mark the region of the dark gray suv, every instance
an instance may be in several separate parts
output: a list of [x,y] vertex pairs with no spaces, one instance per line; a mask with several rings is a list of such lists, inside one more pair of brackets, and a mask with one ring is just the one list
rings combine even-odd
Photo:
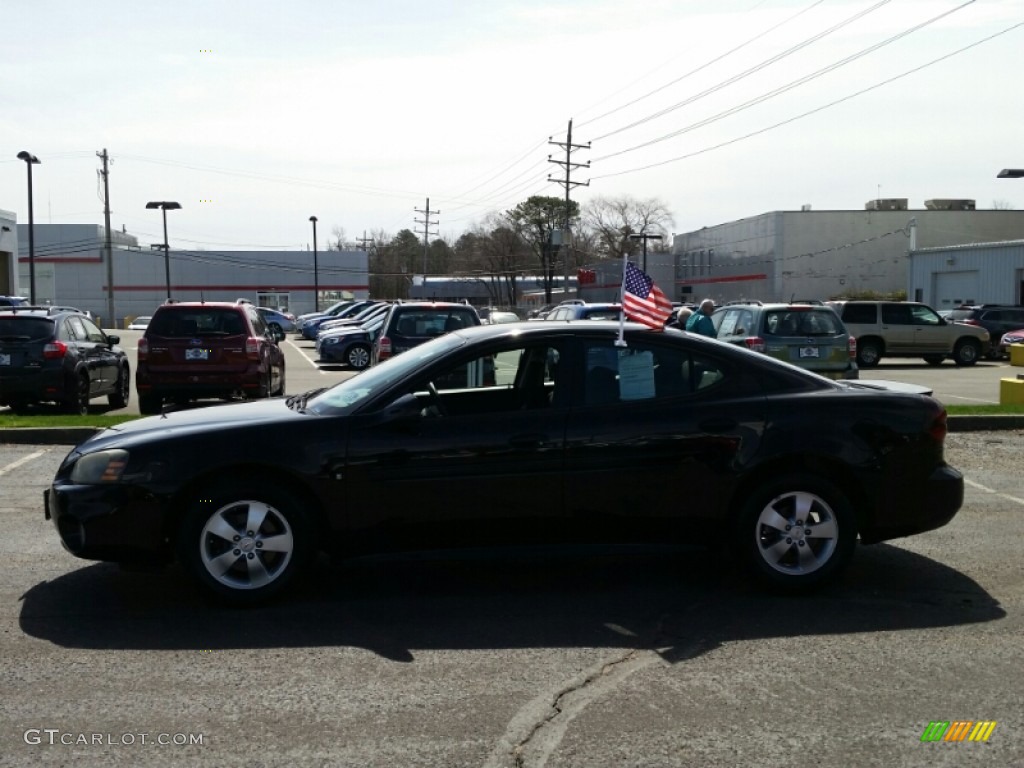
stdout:
[[993,359],[1001,357],[1000,341],[1004,333],[1024,328],[1024,306],[984,304],[973,306],[969,305],[956,308],[950,312],[948,319],[954,322],[977,326],[989,331],[990,341],[988,356]]

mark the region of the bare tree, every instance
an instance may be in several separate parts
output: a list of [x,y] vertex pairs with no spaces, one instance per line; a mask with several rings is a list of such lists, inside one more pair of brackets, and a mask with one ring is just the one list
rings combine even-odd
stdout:
[[642,248],[640,241],[629,239],[630,234],[644,234],[659,235],[666,238],[673,223],[673,218],[667,206],[656,198],[638,200],[629,196],[615,197],[596,197],[584,206],[582,218],[584,228],[595,236],[596,255],[607,258],[619,258],[624,253],[632,255]]
[[993,201],[992,206],[991,206],[993,210],[1014,210],[1014,206],[1010,201],[1002,199],[998,199]]

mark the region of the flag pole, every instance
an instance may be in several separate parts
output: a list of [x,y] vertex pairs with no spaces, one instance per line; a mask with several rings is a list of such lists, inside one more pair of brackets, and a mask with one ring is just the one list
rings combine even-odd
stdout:
[[620,288],[620,312],[619,335],[615,342],[615,346],[620,347],[626,347],[627,345],[624,339],[625,303],[625,286],[628,261],[628,254],[623,251],[623,257],[622,278]]

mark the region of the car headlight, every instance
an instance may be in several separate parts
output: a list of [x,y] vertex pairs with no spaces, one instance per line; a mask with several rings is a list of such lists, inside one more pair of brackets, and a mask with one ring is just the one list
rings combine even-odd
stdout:
[[330,345],[337,344],[340,340],[336,337],[325,337],[320,340],[321,345]]
[[70,481],[76,484],[99,484],[116,483],[120,481],[128,463],[128,452],[120,449],[113,449],[85,455],[78,460],[71,472]]

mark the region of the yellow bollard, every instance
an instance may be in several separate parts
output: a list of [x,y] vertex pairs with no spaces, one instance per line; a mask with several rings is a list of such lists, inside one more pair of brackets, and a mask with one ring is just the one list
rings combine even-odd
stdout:
[[1024,367],[1024,344],[1012,344],[1008,346],[1009,352],[1010,364],[1013,366],[1020,366]]
[[1024,374],[1016,378],[1002,378],[1000,381],[1000,405],[1020,404],[1024,404]]

